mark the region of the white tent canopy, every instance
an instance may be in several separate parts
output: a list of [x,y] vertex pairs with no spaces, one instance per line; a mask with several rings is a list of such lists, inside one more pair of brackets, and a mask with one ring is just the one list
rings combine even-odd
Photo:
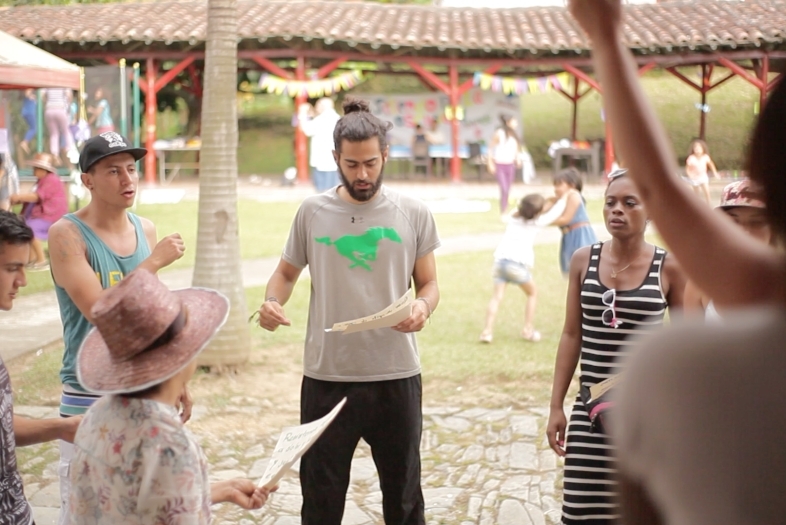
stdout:
[[15,89],[57,87],[79,89],[80,83],[80,68],[43,50],[16,38],[0,30],[0,89]]

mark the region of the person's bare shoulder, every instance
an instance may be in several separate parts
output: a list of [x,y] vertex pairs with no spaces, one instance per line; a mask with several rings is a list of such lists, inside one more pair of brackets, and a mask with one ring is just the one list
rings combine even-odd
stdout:
[[86,245],[83,237],[77,225],[73,222],[67,219],[61,218],[52,225],[49,231],[48,247],[52,261],[75,255],[83,255],[86,251]]
[[592,246],[590,245],[579,248],[575,251],[571,258],[570,267],[572,268],[577,267],[583,269],[589,264]]
[[663,262],[664,266],[663,269],[669,279],[673,282],[680,282],[685,283],[686,279],[684,272],[679,262],[673,254],[669,252],[667,252]]
[[146,218],[138,216],[141,224],[146,235],[151,234],[156,234],[156,227],[154,223],[150,220]]

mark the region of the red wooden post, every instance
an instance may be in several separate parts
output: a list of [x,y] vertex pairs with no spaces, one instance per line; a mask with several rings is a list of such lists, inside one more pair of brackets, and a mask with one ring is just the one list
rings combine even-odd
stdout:
[[452,109],[451,132],[452,155],[450,164],[451,172],[451,178],[452,182],[461,182],[461,161],[459,155],[459,141],[460,129],[458,116],[459,96],[458,68],[455,64],[451,64],[449,68],[450,88],[449,96]]
[[[296,164],[298,181],[304,183],[309,181],[309,172],[308,155],[307,138],[299,125],[295,131],[295,148]],[[296,70],[296,79],[302,81],[306,81],[305,70],[305,60],[303,56],[298,56]],[[301,105],[307,102],[307,96],[303,94],[298,94],[295,99],[295,111],[297,115]]]
[[761,61],[761,65],[760,78],[762,85],[760,89],[760,103],[759,110],[761,114],[766,103],[769,90],[769,84],[768,79],[770,66],[769,61],[769,56],[765,55]]
[[154,58],[148,58],[146,62],[146,79],[147,87],[145,91],[146,117],[146,134],[145,147],[148,152],[145,158],[145,164],[144,177],[145,183],[153,185],[156,183],[156,157],[154,147],[154,143],[156,139],[156,119],[157,107],[156,84],[156,64]]
[[706,64],[702,64],[701,68],[702,70],[701,99],[700,129],[699,136],[701,140],[705,140],[706,136],[706,111],[705,111],[707,100],[707,94],[710,89],[710,77],[712,73],[712,69]]
[[572,142],[577,140],[577,125],[578,121],[577,108],[578,102],[580,98],[579,93],[579,78],[574,76],[573,79],[574,88],[572,97],[571,97],[573,109],[572,116],[571,138]]

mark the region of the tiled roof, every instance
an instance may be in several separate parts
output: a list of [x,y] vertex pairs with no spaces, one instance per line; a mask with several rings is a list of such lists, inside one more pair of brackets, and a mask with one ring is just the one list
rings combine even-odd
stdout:
[[[553,7],[498,9],[469,9],[356,2],[238,0],[240,48],[288,47],[301,41],[305,47],[318,46],[323,49],[355,49],[407,52],[408,48],[436,53],[451,49],[466,54],[518,57],[586,53],[588,42],[565,8]],[[105,45],[117,51],[134,42],[141,42],[158,49],[180,49],[186,46],[199,46],[205,40],[207,7],[205,1],[121,3],[0,8],[0,29],[34,43],[54,44]],[[786,37],[786,0],[700,1],[627,6],[626,40],[631,48],[644,52],[772,47],[784,48]]]

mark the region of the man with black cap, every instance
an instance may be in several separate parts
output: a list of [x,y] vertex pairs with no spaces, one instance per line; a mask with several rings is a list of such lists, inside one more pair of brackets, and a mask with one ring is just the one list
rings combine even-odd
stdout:
[[[60,377],[63,387],[60,409],[61,416],[66,417],[83,414],[99,396],[88,394],[78,381],[75,368],[78,349],[91,327],[91,308],[103,290],[115,284],[137,267],[142,267],[154,273],[180,258],[185,248],[181,237],[177,232],[158,241],[154,223],[127,211],[135,202],[139,179],[135,162],[146,155],[146,149],[129,146],[125,138],[115,132],[105,132],[86,141],[79,158],[82,182],[91,194],[91,201],[82,209],[66,215],[52,226],[49,233],[50,262],[63,324],[65,349]],[[68,524],[69,468],[74,446],[61,441],[59,470],[61,499],[60,524]],[[191,406],[189,396],[184,391],[182,419],[189,419]]]

